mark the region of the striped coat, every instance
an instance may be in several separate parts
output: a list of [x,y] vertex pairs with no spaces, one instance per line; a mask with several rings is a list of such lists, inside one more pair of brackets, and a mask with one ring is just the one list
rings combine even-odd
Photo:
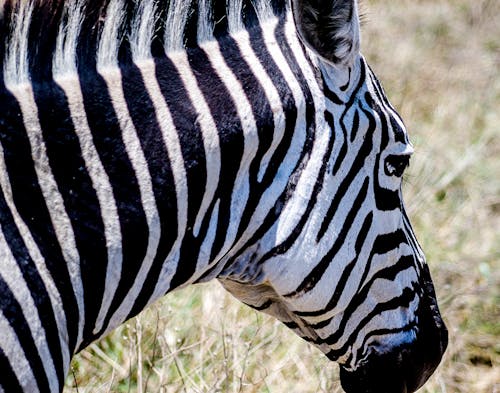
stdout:
[[425,260],[403,208],[400,179],[413,151],[403,122],[359,51],[359,21],[356,1],[268,0],[193,1],[115,0],[90,1],[4,0],[0,2],[0,64],[0,322],[0,391],[60,392],[72,355],[136,314],[163,295],[179,287],[216,278],[245,304],[275,316],[342,366],[343,387],[349,392],[410,392],[422,385],[438,364],[447,342]]

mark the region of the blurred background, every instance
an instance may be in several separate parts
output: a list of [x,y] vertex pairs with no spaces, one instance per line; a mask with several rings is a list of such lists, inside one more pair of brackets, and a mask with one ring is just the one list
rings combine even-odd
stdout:
[[[442,313],[450,332],[450,345],[441,366],[421,392],[434,393],[500,393],[500,0],[364,0],[361,5],[363,13],[363,52],[384,85],[388,96],[404,118],[416,150],[404,187],[407,207],[419,239],[427,255]],[[94,344],[74,359],[65,392],[329,392],[341,392],[337,366],[274,320],[242,306],[223,291],[216,282],[173,293],[101,341]]]

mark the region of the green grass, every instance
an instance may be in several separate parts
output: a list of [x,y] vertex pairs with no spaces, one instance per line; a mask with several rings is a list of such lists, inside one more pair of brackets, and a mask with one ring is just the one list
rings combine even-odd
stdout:
[[[388,95],[405,120],[417,150],[405,183],[406,203],[420,241],[427,255],[439,298],[442,312],[450,331],[450,344],[443,363],[422,391],[429,393],[491,393],[500,391],[500,41],[500,3],[496,0],[402,0],[396,1],[364,0],[363,51],[385,86]],[[73,372],[68,378],[65,392],[341,392],[336,367],[274,320],[243,307],[215,283],[173,293],[76,357],[72,364]]]

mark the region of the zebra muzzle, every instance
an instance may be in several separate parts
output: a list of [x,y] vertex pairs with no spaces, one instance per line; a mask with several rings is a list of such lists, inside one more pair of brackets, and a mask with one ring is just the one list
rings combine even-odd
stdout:
[[374,351],[368,358],[366,362],[353,371],[349,371],[341,367],[340,377],[343,389],[348,393],[413,393],[423,385],[433,373],[439,364],[448,344],[448,333],[433,300],[424,300],[421,304],[418,314],[418,333],[414,342],[398,346],[382,353]]

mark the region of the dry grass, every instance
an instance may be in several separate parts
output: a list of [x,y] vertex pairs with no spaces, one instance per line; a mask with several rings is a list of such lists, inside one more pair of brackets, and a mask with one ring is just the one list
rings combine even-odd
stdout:
[[[401,0],[397,1],[365,0],[364,5],[365,17],[363,51],[385,85],[388,95],[405,118],[417,151],[406,182],[406,201],[417,233],[429,260],[444,317],[450,330],[450,345],[441,367],[422,391],[429,393],[500,393],[500,75],[500,3],[496,0]],[[273,320],[241,306],[214,283],[174,293],[81,354],[73,362],[74,375],[68,377],[66,392],[340,392],[336,366]]]

